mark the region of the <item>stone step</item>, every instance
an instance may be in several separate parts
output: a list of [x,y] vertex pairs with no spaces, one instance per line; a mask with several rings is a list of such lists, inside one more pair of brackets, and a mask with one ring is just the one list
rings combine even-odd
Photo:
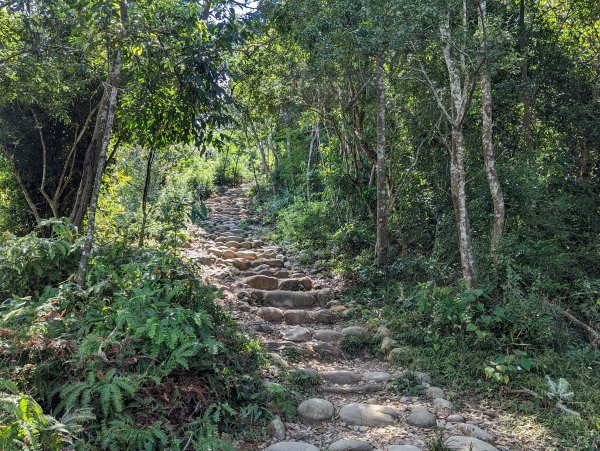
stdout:
[[311,294],[304,292],[294,292],[278,290],[266,292],[265,295],[265,301],[271,306],[280,308],[299,309],[316,306],[317,301],[316,297]]
[[334,394],[343,395],[366,394],[379,392],[387,390],[383,384],[372,384],[367,384],[343,387],[339,386],[332,386],[322,385],[317,387],[318,391]]
[[384,426],[394,424],[400,415],[398,411],[391,407],[373,404],[356,403],[352,403],[342,407],[339,412],[339,420],[351,425],[362,426]]

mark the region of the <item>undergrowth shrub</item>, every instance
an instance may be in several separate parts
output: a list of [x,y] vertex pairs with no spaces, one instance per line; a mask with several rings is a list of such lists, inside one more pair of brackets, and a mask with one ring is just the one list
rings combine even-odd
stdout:
[[235,414],[240,409],[262,409],[267,401],[257,375],[264,361],[258,344],[242,335],[233,322],[215,303],[215,289],[201,283],[196,276],[194,267],[170,253],[148,248],[134,249],[117,245],[101,248],[94,255],[89,271],[87,289],[83,292],[71,283],[45,287],[40,293],[25,297],[14,296],[0,305],[1,330],[0,377],[18,381],[23,390],[35,398],[48,414],[59,417],[84,409],[95,416],[85,424],[85,432],[79,435],[82,449],[160,449],[169,446],[177,449],[187,443],[195,449],[227,449],[217,441],[216,431],[240,429]]
[[0,234],[0,297],[5,298],[13,295],[20,296],[32,295],[42,290],[46,286],[64,281],[76,269],[80,254],[80,244],[73,228],[66,220],[46,220],[30,233],[21,237],[17,237],[7,232]]

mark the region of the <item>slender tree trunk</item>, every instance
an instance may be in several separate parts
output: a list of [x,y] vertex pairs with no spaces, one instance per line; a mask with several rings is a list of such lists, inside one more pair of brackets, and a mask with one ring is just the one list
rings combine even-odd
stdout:
[[383,63],[380,55],[377,60],[377,78],[376,82],[377,94],[377,158],[376,163],[377,185],[377,233],[376,250],[378,266],[385,267],[387,263],[388,253],[388,234],[387,230],[388,218],[388,203],[387,180],[386,157],[386,134],[385,119],[386,107],[385,84]]
[[95,219],[103,172],[106,161],[107,150],[111,134],[114,121],[117,103],[118,83],[122,65],[123,52],[119,49],[116,54],[111,66],[107,80],[104,93],[106,100],[105,104],[106,108],[101,108],[98,114],[99,120],[104,121],[103,133],[100,149],[89,207],[87,230],[83,249],[76,278],[77,284],[81,289],[85,288],[87,269],[89,260],[93,245],[95,226]]
[[139,238],[138,246],[143,248],[145,236],[145,232],[147,220],[147,202],[151,184],[151,180],[152,166],[154,158],[155,153],[154,149],[151,149],[148,158],[146,168],[145,180],[144,184],[142,200],[142,221]]
[[316,144],[319,124],[318,125],[318,121],[313,128],[311,135],[311,139],[308,156],[307,162],[306,179],[306,183],[307,199],[310,199],[310,177],[311,163],[314,149]]
[[[493,129],[492,106],[493,104],[491,79],[488,67],[484,67],[481,78],[482,104],[482,141],[485,170],[492,199],[494,219],[491,233],[490,246],[490,252],[494,260],[496,260],[505,225],[505,206],[503,193],[497,172],[496,163],[493,145]],[[486,1],[484,0],[480,3],[480,13],[479,22],[482,32],[484,40],[487,39],[486,24]]]
[[518,43],[520,56],[521,88],[523,108],[523,116],[522,121],[523,135],[528,156],[533,160],[533,144],[531,127],[532,119],[531,96],[528,84],[528,62],[527,55],[528,51],[527,34],[525,23],[525,0],[520,0],[519,10],[518,31]]
[[[456,218],[462,274],[468,288],[475,287],[475,268],[470,223],[467,205],[466,188],[466,174],[464,162],[465,156],[465,148],[463,132],[464,122],[471,100],[471,96],[474,86],[475,74],[471,74],[467,68],[465,60],[461,58],[461,71],[457,67],[452,53],[453,45],[450,30],[450,8],[445,19],[439,27],[443,45],[443,52],[449,78],[449,85],[451,97],[451,111],[442,110],[452,126],[452,131],[450,147],[451,161],[450,171],[452,199]],[[463,21],[466,14],[466,10],[463,10]],[[461,56],[466,52],[462,51]],[[463,7],[467,6],[463,2]],[[461,81],[461,72],[463,77]]]
[[492,139],[492,103],[491,82],[487,73],[482,76],[481,82],[482,96],[482,110],[483,128],[482,135],[483,151],[485,170],[492,199],[494,218],[491,235],[490,251],[493,258],[496,259],[505,225],[505,203],[502,189],[497,172]]
[[463,277],[466,283],[467,287],[471,288],[475,286],[475,274],[470,223],[467,205],[466,190],[466,174],[464,164],[464,156],[465,150],[462,126],[458,127],[452,127],[452,133],[451,166],[450,170],[451,174],[451,190],[457,225],[462,272]]

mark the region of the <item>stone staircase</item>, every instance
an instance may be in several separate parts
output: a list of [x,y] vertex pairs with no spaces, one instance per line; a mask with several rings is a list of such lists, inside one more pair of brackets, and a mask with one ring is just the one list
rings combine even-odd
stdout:
[[373,355],[351,358],[345,355],[340,344],[344,337],[363,337],[376,334],[384,337],[381,346],[382,355],[394,356],[394,345],[385,326],[374,330],[353,321],[354,310],[342,304],[337,295],[340,281],[320,278],[317,271],[304,269],[297,265],[294,258],[276,245],[265,243],[259,235],[260,229],[251,227],[253,216],[243,189],[236,187],[206,201],[211,216],[201,227],[192,230],[193,239],[184,252],[190,258],[203,264],[202,277],[223,290],[223,300],[242,329],[258,339],[271,356],[273,364],[265,378],[265,385],[277,382],[285,372],[296,371],[305,373],[318,383],[315,396],[299,403],[297,423],[284,423],[278,416],[268,428],[273,439],[261,445],[239,445],[239,449],[265,449],[269,451],[332,451],[355,450],[406,451],[424,450],[443,431],[448,449],[486,451],[513,449],[499,439],[493,429],[493,420],[474,409],[461,416],[442,388],[430,386],[431,378],[426,373],[416,373],[416,377],[427,390],[422,396],[400,396],[391,383],[404,371]]

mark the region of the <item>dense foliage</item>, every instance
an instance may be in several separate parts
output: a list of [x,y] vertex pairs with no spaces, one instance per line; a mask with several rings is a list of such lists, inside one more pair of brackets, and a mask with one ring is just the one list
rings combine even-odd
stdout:
[[[257,377],[262,358],[257,345],[241,335],[234,324],[215,303],[215,290],[198,281],[195,268],[171,253],[146,248],[134,249],[122,245],[104,246],[95,254],[89,273],[89,287],[84,293],[66,278],[75,269],[76,261],[68,256],[78,248],[71,235],[65,236],[60,223],[50,238],[28,235],[17,240],[5,239],[1,242],[2,255],[19,262],[24,259],[22,251],[36,249],[36,253],[28,252],[27,262],[2,279],[2,291],[12,290],[14,295],[2,303],[2,346],[0,378],[13,380],[32,393],[46,412],[51,412],[68,430],[71,423],[83,422],[85,446],[94,449],[147,449],[172,445],[174,450],[189,442],[196,449],[221,449],[227,445],[216,445],[213,425],[235,428],[234,414],[250,406],[260,409],[261,381]],[[35,438],[20,436],[21,432],[2,438],[3,448],[14,438],[27,445],[44,442],[49,431],[30,424]],[[17,279],[20,284],[17,292],[14,283]],[[47,277],[40,280],[39,270]]]

